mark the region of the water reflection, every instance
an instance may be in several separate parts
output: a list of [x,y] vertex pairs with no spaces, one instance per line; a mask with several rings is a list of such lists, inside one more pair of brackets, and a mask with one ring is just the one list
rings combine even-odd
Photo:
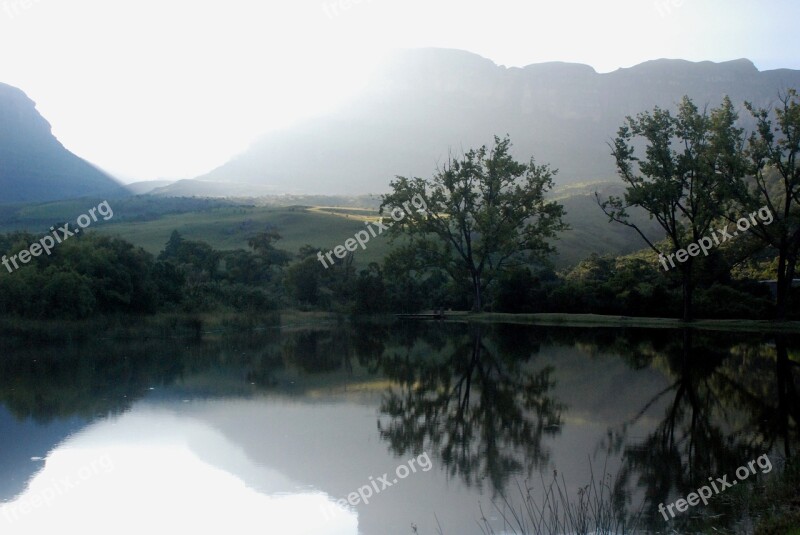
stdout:
[[253,461],[238,443],[203,419],[203,404],[178,411],[146,406],[136,408],[119,418],[92,425],[69,439],[49,455],[44,468],[33,477],[22,494],[0,508],[0,530],[4,533],[36,535],[57,532],[64,524],[79,527],[81,533],[220,533],[254,534],[276,532],[291,534],[352,535],[357,534],[358,522],[354,513],[334,509],[326,516],[308,513],[321,510],[332,502],[322,493],[308,489],[279,469]]
[[543,441],[544,436],[557,434],[561,426],[562,405],[552,397],[552,366],[533,370],[526,365],[532,356],[530,352],[494,352],[485,345],[483,329],[480,325],[469,328],[469,333],[452,338],[450,346],[442,349],[434,356],[416,353],[417,340],[407,337],[403,347],[377,355],[381,371],[397,385],[385,395],[380,408],[383,417],[378,426],[381,437],[388,442],[392,451],[399,456],[427,451],[436,456],[449,475],[460,477],[467,486],[480,485],[488,479],[493,491],[505,489],[511,476],[530,477],[534,470],[547,466],[549,455]]
[[[542,328],[506,325],[352,323],[317,329],[228,331],[197,340],[162,338],[128,340],[90,336],[83,341],[42,345],[2,339],[0,366],[0,501],[17,501],[43,491],[49,481],[108,453],[115,459],[115,469],[64,500],[62,523],[69,522],[69,510],[83,510],[114,492],[125,498],[108,509],[123,516],[141,492],[182,494],[186,507],[212,511],[203,521],[210,526],[230,510],[245,520],[275,526],[257,511],[274,511],[273,520],[286,511],[302,510],[282,533],[409,533],[412,522],[424,533],[436,533],[436,517],[448,533],[477,533],[478,502],[503,494],[511,497],[518,481],[529,477],[535,486],[555,470],[567,474],[573,492],[590,480],[587,457],[617,475],[613,499],[624,515],[639,514],[655,529],[665,528],[657,508],[767,452],[777,464],[797,454],[800,401],[797,394],[800,341],[796,336],[653,330]],[[341,511],[340,525],[324,524],[323,506],[343,498],[374,477],[423,452],[429,452],[435,469],[410,479],[368,505]],[[674,527],[685,531],[732,524],[741,513],[716,502]],[[161,501],[141,504],[176,520],[180,510],[159,509]],[[31,513],[31,530],[46,528],[44,516]]]
[[[624,461],[620,476],[619,489],[631,484],[644,491],[644,518],[656,519],[651,525],[658,526],[658,505],[686,495],[707,483],[709,477],[730,474],[738,467],[766,453],[790,458],[797,445],[800,401],[796,394],[795,380],[789,367],[797,365],[788,360],[787,337],[783,335],[774,336],[774,344],[764,343],[750,337],[700,334],[686,329],[663,342],[648,341],[627,346],[640,366],[645,363],[665,369],[672,381],[668,387],[652,396],[635,417],[610,430],[608,442],[611,451],[622,452]],[[675,523],[680,530],[697,530],[717,525],[730,525],[740,518],[742,511],[734,509],[723,501],[713,501],[702,512],[677,518]],[[661,399],[666,402],[658,423],[642,441],[627,435],[630,426],[653,409]]]

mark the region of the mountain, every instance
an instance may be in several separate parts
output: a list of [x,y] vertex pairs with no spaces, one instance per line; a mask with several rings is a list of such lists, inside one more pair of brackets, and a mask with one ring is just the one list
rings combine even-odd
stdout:
[[275,188],[264,185],[249,183],[240,183],[229,181],[218,181],[187,179],[183,179],[155,188],[148,192],[149,195],[165,197],[189,197],[193,196],[214,198],[227,197],[262,197],[276,194]]
[[560,170],[556,181],[561,184],[616,177],[608,144],[626,117],[659,106],[673,109],[686,93],[700,106],[716,106],[727,93],[739,107],[744,100],[767,106],[787,87],[800,87],[800,71],[787,70],[759,71],[748,59],[722,63],[657,60],[609,73],[598,73],[587,65],[560,63],[533,64],[523,68],[507,68],[468,52],[439,49],[423,49],[400,52],[374,77],[362,95],[334,113],[261,137],[244,153],[206,175],[201,180],[255,184],[285,193],[350,194],[387,191],[389,181],[396,175],[430,176],[438,164],[445,162],[449,153],[460,155],[463,150],[491,143],[494,135],[510,134],[518,158],[526,160],[531,156]]
[[128,191],[135,195],[142,195],[150,193],[155,190],[166,187],[175,182],[172,180],[159,179],[161,180],[152,180],[129,183],[125,185]]
[[51,126],[38,112],[34,102],[18,89],[0,82],[0,203],[40,202],[90,196],[125,194],[124,188],[111,177],[70,152],[52,135]]

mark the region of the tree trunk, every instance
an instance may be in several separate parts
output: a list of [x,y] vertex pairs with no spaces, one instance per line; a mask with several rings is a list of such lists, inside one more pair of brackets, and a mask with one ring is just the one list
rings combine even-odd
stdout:
[[787,261],[786,271],[785,292],[786,292],[784,302],[785,316],[788,316],[791,303],[791,295],[795,273],[797,260],[796,255],[789,254]]
[[785,252],[781,251],[779,255],[779,262],[777,270],[776,295],[776,310],[775,319],[779,321],[785,320],[787,315],[787,307],[788,297],[791,286],[791,280],[787,278],[787,265]]
[[480,276],[473,273],[472,280],[473,278],[474,295],[474,299],[473,303],[472,312],[478,313],[482,311],[482,297]]
[[691,278],[691,274],[692,272],[690,263],[688,262],[683,265],[685,267],[682,271],[682,290],[683,310],[682,321],[689,322],[693,320],[693,282]]
[[776,303],[776,310],[775,319],[779,321],[786,320],[788,315],[791,293],[796,269],[797,259],[796,254],[789,251],[785,252],[781,251],[779,257],[779,262],[777,272]]
[[776,376],[778,395],[778,404],[777,419],[779,432],[784,442],[784,454],[787,460],[791,457],[791,453],[789,433],[789,419],[787,398],[789,397],[789,393],[788,382],[793,380],[792,370],[790,369],[789,362],[787,344],[785,335],[778,335],[775,340],[777,357],[776,364]]

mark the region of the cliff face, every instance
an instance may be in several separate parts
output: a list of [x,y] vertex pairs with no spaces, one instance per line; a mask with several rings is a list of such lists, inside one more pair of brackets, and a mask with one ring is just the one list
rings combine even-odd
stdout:
[[8,149],[13,147],[21,149],[27,144],[32,147],[38,146],[52,148],[54,144],[60,145],[51,133],[51,125],[36,111],[35,104],[25,93],[18,89],[8,85],[0,83],[0,145],[0,149]]
[[[607,145],[627,116],[651,109],[656,105],[673,110],[684,94],[691,96],[699,107],[718,105],[726,93],[738,107],[746,100],[762,106],[770,105],[784,89],[800,86],[800,71],[784,70],[760,72],[748,59],[722,63],[658,60],[608,73],[597,73],[590,66],[564,63],[535,64],[522,68],[507,68],[470,53],[452,50],[428,49],[400,53],[375,77],[362,96],[334,114],[262,137],[248,151],[202,178],[217,181],[246,182],[294,193],[347,194],[385,191],[395,174],[427,176],[452,153],[459,154],[464,149],[491,143],[494,135],[510,134],[518,158],[534,157],[559,169],[559,184],[616,177]],[[743,127],[749,125],[743,112]]]
[[52,135],[51,126],[37,111],[34,102],[18,89],[0,82],[0,203],[35,202],[65,199],[96,195],[120,194],[125,190],[112,178],[70,152]]

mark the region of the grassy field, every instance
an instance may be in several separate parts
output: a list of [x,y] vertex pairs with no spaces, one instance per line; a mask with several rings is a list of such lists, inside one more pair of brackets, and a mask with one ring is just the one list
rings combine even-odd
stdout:
[[[346,209],[334,209],[297,207],[277,208],[245,207],[220,207],[207,212],[166,215],[151,221],[110,223],[97,228],[98,233],[119,236],[157,255],[163,248],[173,230],[177,230],[187,239],[205,241],[218,250],[248,249],[247,240],[257,233],[269,229],[275,229],[283,238],[276,246],[295,253],[304,245],[309,244],[329,251],[364,228],[364,220],[377,213],[362,210]],[[384,235],[372,239],[364,251],[358,250],[355,254],[356,265],[364,266],[373,261],[380,262],[390,247],[388,238]]]
[[[256,233],[272,227],[284,237],[278,247],[294,252],[307,243],[330,251],[364,228],[364,222],[376,218],[377,212],[355,208],[325,207],[220,207],[207,211],[165,215],[150,221],[112,221],[97,228],[97,232],[118,235],[154,254],[162,250],[172,230],[177,230],[188,239],[205,241],[216,249],[227,250],[247,247],[247,240]],[[552,260],[558,268],[573,265],[593,252],[629,253],[639,249],[640,245],[627,229],[619,225],[609,225],[604,216],[588,198],[584,200],[574,199],[569,207],[574,215],[570,230],[562,234],[561,239],[553,242],[559,252]],[[355,252],[356,265],[365,266],[372,262],[380,262],[391,248],[386,235],[371,239],[364,251]]]
[[[276,229],[284,238],[277,246],[295,253],[304,245],[309,244],[329,251],[364,228],[364,222],[377,216],[374,210],[346,206],[346,199],[339,205],[318,205],[296,198],[297,206],[265,205],[257,199],[237,200],[138,196],[110,200],[115,215],[111,220],[94,223],[90,230],[104,234],[117,235],[157,255],[163,248],[173,230],[177,230],[188,239],[205,241],[218,250],[246,249],[248,238],[267,229]],[[642,249],[643,243],[633,231],[621,225],[609,224],[608,219],[598,207],[591,192],[593,184],[570,187],[556,196],[566,209],[566,221],[572,227],[553,242],[558,252],[551,260],[558,269],[573,265],[594,252],[609,254],[628,254]],[[76,218],[104,199],[80,199],[22,206],[0,206],[0,232],[27,230],[35,234],[44,234],[49,226],[59,222],[75,223]],[[366,249],[355,253],[355,263],[362,268],[371,262],[381,262],[391,247],[386,236],[378,236],[370,241]],[[644,219],[639,222],[648,233],[657,235],[651,222]]]

